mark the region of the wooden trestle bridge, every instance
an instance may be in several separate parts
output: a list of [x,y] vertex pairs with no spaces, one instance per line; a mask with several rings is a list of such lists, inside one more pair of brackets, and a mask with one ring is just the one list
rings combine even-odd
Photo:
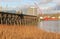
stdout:
[[4,24],[11,25],[37,25],[37,16],[28,15],[22,14],[11,13],[5,12],[0,12],[0,24]]

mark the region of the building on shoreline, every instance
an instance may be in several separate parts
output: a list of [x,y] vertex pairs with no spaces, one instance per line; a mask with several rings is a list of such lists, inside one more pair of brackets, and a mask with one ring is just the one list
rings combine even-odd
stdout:
[[0,5],[0,13],[2,11],[2,7]]
[[28,16],[29,15],[33,15],[37,16],[37,8],[35,7],[29,7],[27,11]]

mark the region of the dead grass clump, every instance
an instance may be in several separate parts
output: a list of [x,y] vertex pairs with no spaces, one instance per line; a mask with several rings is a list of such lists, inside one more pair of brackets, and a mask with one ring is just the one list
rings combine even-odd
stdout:
[[43,30],[39,29],[35,26],[18,26],[6,25],[0,25],[0,39],[60,39],[60,34],[48,32],[46,32]]

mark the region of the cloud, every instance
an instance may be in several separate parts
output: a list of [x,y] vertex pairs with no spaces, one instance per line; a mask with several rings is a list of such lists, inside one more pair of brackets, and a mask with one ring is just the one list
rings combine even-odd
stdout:
[[60,0],[54,0],[51,2],[60,3]]
[[56,7],[55,5],[54,10],[60,10],[60,0],[53,0],[52,2],[56,4]]
[[51,2],[53,0],[34,0],[40,4],[45,4]]
[[2,0],[2,2],[20,2],[22,0]]
[[1,3],[3,1],[1,0],[0,0]]
[[47,7],[45,8],[51,8],[52,9],[56,7],[56,6],[60,6],[60,0],[52,0],[50,1],[46,0],[42,0],[42,2],[40,3],[44,3],[43,4],[40,4],[40,8],[42,5],[42,9],[43,8]]
[[[46,13],[47,14],[52,13],[50,14],[58,12],[60,9],[60,0],[53,0],[49,1],[45,0],[41,0],[38,5],[39,5],[39,6],[42,11],[42,13]],[[56,10],[57,8],[57,12]],[[39,9],[39,8],[38,7],[38,9]],[[38,12],[39,12],[39,11],[38,10]]]
[[[41,9],[48,10],[50,9],[51,10],[54,8],[56,8],[56,6],[60,5],[60,0],[4,0],[0,0],[2,3],[3,1],[3,7],[5,3],[5,5],[8,4],[8,5],[12,7],[16,6],[20,6],[16,8],[23,8],[24,10],[25,6],[29,7],[29,6],[33,5],[33,2],[35,1],[39,4],[38,5]],[[7,3],[7,2],[8,2],[9,3]],[[12,3],[11,4],[11,2],[12,2]],[[18,2],[20,3],[17,3]],[[35,5],[36,4],[34,4],[34,5]]]
[[39,2],[43,4],[51,2],[53,0],[42,0]]

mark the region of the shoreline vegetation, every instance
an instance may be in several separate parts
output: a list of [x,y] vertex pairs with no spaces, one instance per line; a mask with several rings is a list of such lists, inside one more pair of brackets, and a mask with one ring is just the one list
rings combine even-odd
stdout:
[[14,25],[15,26],[11,25],[0,25],[0,39],[60,39],[60,34],[56,33],[46,32],[43,30],[37,28],[37,26],[32,26],[34,25],[30,26],[32,25],[28,26],[26,26],[20,25],[22,26],[16,25],[18,26]]

